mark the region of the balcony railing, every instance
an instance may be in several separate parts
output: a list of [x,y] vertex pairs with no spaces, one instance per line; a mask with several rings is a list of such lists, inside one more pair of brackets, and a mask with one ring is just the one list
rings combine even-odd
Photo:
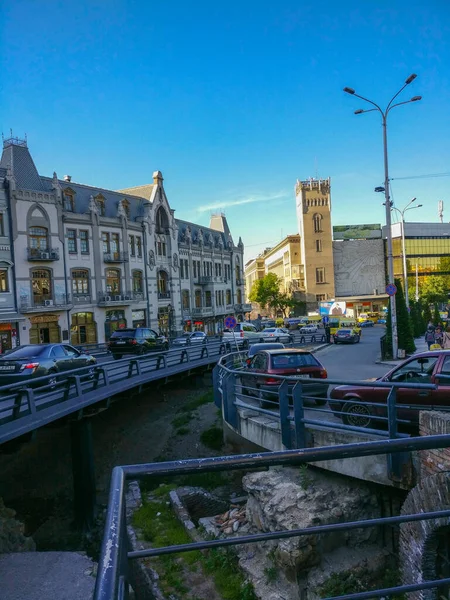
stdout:
[[20,303],[20,312],[25,313],[41,312],[59,310],[66,310],[72,307],[71,299],[69,295],[61,294],[57,294],[53,295],[44,295],[38,298],[21,298]]
[[193,317],[203,317],[212,316],[213,314],[213,308],[212,306],[210,307],[197,307],[192,309],[191,312]]
[[199,276],[195,278],[195,284],[200,285],[210,285],[216,283],[224,283],[224,278],[221,276],[212,276],[207,275],[209,276]]
[[243,305],[241,304],[235,304],[234,307],[235,312],[242,312],[243,310]]
[[59,253],[59,249],[55,248],[51,248],[43,249],[28,247],[27,250],[27,257],[29,261],[54,261],[59,260],[60,256]]
[[135,292],[131,291],[121,292],[113,292],[97,291],[97,302],[99,306],[129,305],[134,302],[139,301],[144,299],[144,292]]
[[128,253],[126,252],[105,252],[103,255],[104,262],[107,263],[121,263],[128,262]]
[[72,299],[73,299],[73,303],[74,305],[85,304],[90,304],[91,302],[91,295],[89,294],[73,294]]
[[161,300],[170,299],[171,297],[171,292],[169,291],[165,291],[167,292],[158,292],[158,299]]

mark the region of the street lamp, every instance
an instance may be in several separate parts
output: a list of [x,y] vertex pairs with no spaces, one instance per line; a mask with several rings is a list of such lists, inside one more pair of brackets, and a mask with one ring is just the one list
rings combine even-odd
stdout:
[[[384,166],[384,185],[387,235],[388,283],[393,284],[394,282],[391,222],[391,203],[389,193],[389,177],[388,162],[387,139],[387,119],[388,115],[392,109],[398,106],[421,100],[421,96],[414,96],[409,100],[393,104],[394,101],[399,95],[418,75],[412,73],[406,80],[404,84],[398,92],[392,97],[384,112],[378,104],[364,97],[357,94],[353,88],[345,87],[343,91],[353,96],[357,97],[374,106],[374,108],[365,110],[361,109],[354,111],[358,115],[374,111],[378,111],[381,115],[382,119],[383,135]],[[398,348],[397,317],[396,310],[395,297],[391,295],[390,300],[392,331],[392,344],[393,358],[397,358]]]
[[401,220],[401,231],[402,247],[403,269],[404,287],[405,293],[405,297],[406,305],[409,311],[408,279],[407,276],[406,248],[405,247],[405,221],[404,216],[407,211],[410,210],[419,208],[423,206],[422,204],[411,206],[411,204],[415,202],[416,198],[415,197],[401,210],[395,207],[390,208],[392,211],[396,211],[400,216]]

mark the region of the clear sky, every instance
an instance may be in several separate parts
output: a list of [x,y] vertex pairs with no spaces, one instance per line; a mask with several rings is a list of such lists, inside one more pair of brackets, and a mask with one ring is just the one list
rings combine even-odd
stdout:
[[412,72],[419,76],[405,91],[404,99],[421,94],[424,100],[394,110],[388,127],[393,200],[401,208],[415,195],[425,207],[409,214],[414,221],[437,221],[437,200],[445,200],[445,220],[450,222],[450,177],[395,179],[437,173],[450,173],[450,2],[446,0],[343,0],[281,0],[173,1],[131,0],[16,0],[2,3],[0,46],[2,61],[0,101],[0,127],[6,136],[27,134],[30,149],[41,174],[71,174],[74,181],[116,189],[150,182],[153,170],[162,170],[169,201],[179,218],[208,225],[211,211],[225,211],[235,240],[242,235],[247,259],[296,230],[294,190],[295,180],[315,176],[332,178],[333,224],[384,222],[382,198],[372,188],[383,183],[382,130],[377,113],[355,116],[352,112],[364,104],[341,91],[345,85],[384,105]]

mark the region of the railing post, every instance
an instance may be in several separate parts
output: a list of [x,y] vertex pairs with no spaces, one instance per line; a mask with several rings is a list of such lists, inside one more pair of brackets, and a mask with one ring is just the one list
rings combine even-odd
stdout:
[[235,404],[236,397],[235,392],[236,382],[234,373],[227,373],[222,380],[222,386],[223,408],[224,420],[230,425],[236,429],[238,424],[237,413],[237,408]]
[[[388,425],[389,439],[396,439],[398,436],[397,411],[396,400],[397,402],[397,388],[393,386],[390,390],[387,399],[387,409]],[[400,481],[401,477],[402,463],[408,455],[404,453],[387,454],[388,470],[389,478],[396,481]]]
[[213,391],[214,403],[218,409],[222,407],[222,398],[221,393],[219,389],[220,381],[220,371],[222,370],[221,366],[218,364],[212,369]]
[[128,378],[133,377],[133,372],[135,366],[136,368],[136,374],[137,376],[141,375],[140,361],[136,359],[133,359],[129,361]]
[[180,364],[184,362],[184,358],[186,357],[186,361],[189,362],[189,358],[188,351],[186,349],[182,349],[180,359]]
[[156,370],[159,370],[160,368],[160,364],[162,361],[163,365],[163,368],[166,368],[166,358],[164,355],[160,355],[157,357]]
[[202,347],[201,357],[200,357],[201,359],[205,357],[204,356],[206,353],[206,357],[210,357],[209,356],[208,348],[205,346]]
[[301,381],[294,385],[293,392],[294,421],[296,444],[296,448],[302,449],[307,447],[306,430],[304,420],[304,411],[302,387]]
[[288,383],[285,379],[278,388],[279,398],[280,419],[281,429],[281,434],[282,442],[286,449],[292,449],[292,438],[290,422],[289,418],[290,414],[289,408],[288,387]]

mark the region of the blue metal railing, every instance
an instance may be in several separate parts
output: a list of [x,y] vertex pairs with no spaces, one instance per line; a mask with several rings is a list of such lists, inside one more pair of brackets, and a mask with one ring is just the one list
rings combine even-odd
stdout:
[[[237,469],[246,470],[279,465],[300,465],[312,462],[386,454],[393,455],[404,452],[443,448],[450,447],[450,435],[438,435],[413,438],[384,440],[328,447],[312,448],[285,451],[167,462],[115,467],[112,474],[107,515],[94,595],[94,600],[126,600],[128,596],[128,585],[133,585],[129,573],[129,561],[139,559],[195,550],[205,550],[213,548],[254,543],[269,540],[320,534],[335,531],[371,527],[379,525],[397,525],[401,523],[450,517],[450,510],[419,513],[351,522],[339,522],[318,527],[270,532],[233,538],[211,540],[129,552],[128,547],[125,507],[126,481],[137,479],[205,472],[213,472]],[[415,584],[342,596],[339,600],[361,600],[386,596],[416,590],[436,588],[450,584],[450,578],[434,581],[425,581]]]

